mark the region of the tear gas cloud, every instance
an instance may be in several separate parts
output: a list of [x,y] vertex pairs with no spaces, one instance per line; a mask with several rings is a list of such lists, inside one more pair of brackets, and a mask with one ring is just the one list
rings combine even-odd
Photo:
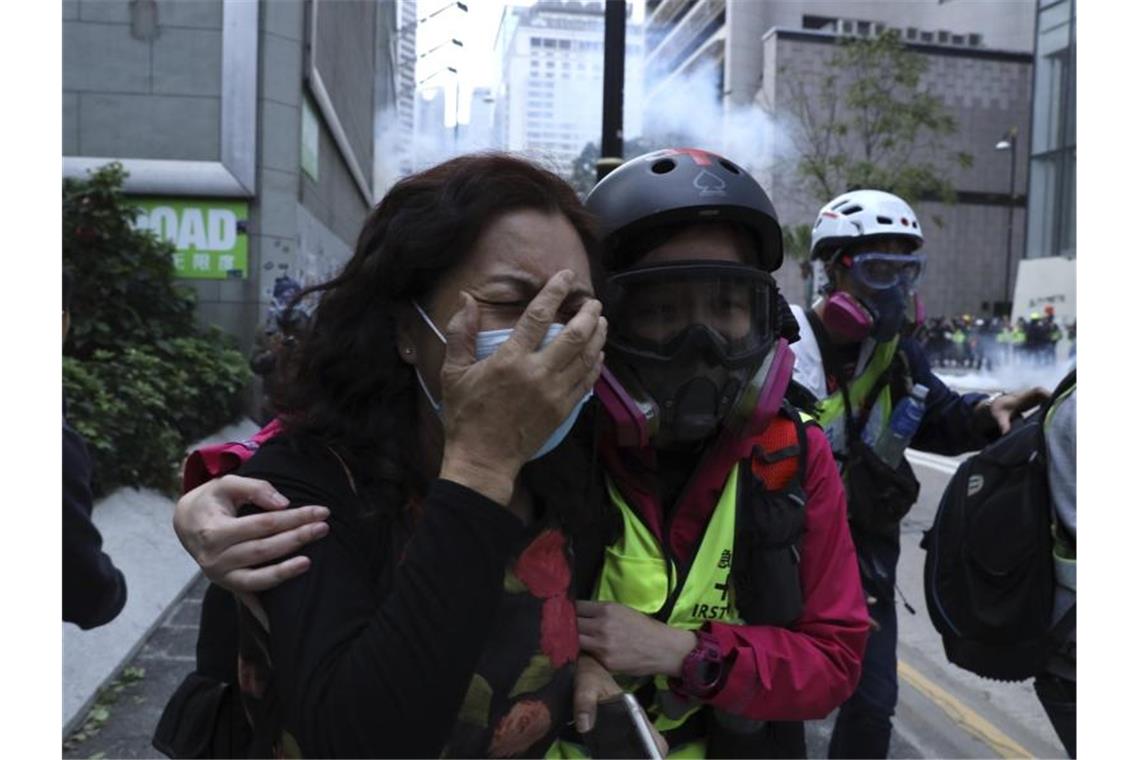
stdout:
[[644,135],[639,136],[655,148],[683,142],[685,147],[698,147],[726,156],[756,176],[762,183],[771,182],[773,175],[785,171],[795,151],[789,133],[779,118],[754,101],[743,104],[734,104],[721,94],[718,74],[714,68],[686,77],[679,77],[645,95]]
[[1039,386],[1051,391],[1064,377],[1074,365],[1072,360],[1058,360],[1056,364],[1048,366],[1016,365],[1004,365],[989,372],[971,371],[963,374],[941,371],[934,372],[946,385],[960,392],[1018,391]]
[[[714,67],[685,77],[676,77],[663,86],[641,80],[639,73],[642,67],[627,65],[624,117],[625,129],[625,152],[627,159],[645,150],[667,147],[696,147],[722,154],[744,167],[766,186],[793,164],[794,149],[787,127],[755,101],[736,105],[721,94],[720,74]],[[457,155],[482,150],[502,150],[510,148],[500,143],[491,124],[462,124],[457,134],[443,123],[443,113],[454,106],[448,102],[425,108],[417,102],[417,125],[408,145],[408,136],[399,134],[394,109],[386,109],[378,121],[377,174],[389,186],[399,175],[400,167],[422,169]],[[580,147],[585,148],[587,142],[600,143],[602,86],[600,80],[557,80],[558,96],[584,105],[558,114],[573,119],[571,132],[588,136]],[[549,165],[549,157],[529,150],[526,155]],[[494,105],[494,109],[509,108],[508,99],[501,97]],[[435,99],[446,97],[440,90]],[[567,173],[569,167],[557,167]]]

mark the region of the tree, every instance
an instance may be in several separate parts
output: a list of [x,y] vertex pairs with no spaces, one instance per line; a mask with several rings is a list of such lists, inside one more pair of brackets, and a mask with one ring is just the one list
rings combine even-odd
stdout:
[[[597,162],[600,157],[600,149],[597,143],[591,141],[584,146],[580,154],[573,162],[571,175],[569,182],[584,199],[597,182]],[[623,141],[623,158],[627,160],[651,151],[669,147],[676,147],[686,145],[691,141],[676,135],[664,135],[653,138],[642,136]]]
[[874,38],[842,38],[828,62],[829,73],[818,83],[787,77],[790,94],[789,120],[793,128],[792,139],[798,155],[796,171],[811,196],[821,203],[853,188],[876,188],[913,201],[934,198],[950,203],[956,198],[954,188],[945,176],[949,163],[968,168],[974,163],[972,154],[948,150],[946,140],[958,131],[958,125],[941,98],[924,90],[921,80],[929,61],[904,46],[897,31],[888,31]]
[[121,190],[126,174],[118,163],[93,171],[86,180],[65,179],[62,200],[63,264],[73,277],[72,328],[64,346],[63,381],[69,420],[86,440],[95,461],[95,491],[101,495],[123,485],[174,490],[177,465],[187,446],[236,418],[241,410],[243,390],[251,375],[232,338],[215,329],[201,330],[194,321],[194,294],[174,282],[171,244],[133,226],[136,210]]
[[782,230],[785,257],[790,258],[798,263],[801,279],[805,282],[804,299],[805,305],[810,305],[814,295],[811,291],[811,278],[812,274],[811,255],[811,226],[807,224],[783,225]]

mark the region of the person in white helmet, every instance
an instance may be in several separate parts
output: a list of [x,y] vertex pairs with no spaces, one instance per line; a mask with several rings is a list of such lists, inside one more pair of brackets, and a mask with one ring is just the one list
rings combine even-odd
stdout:
[[909,446],[946,455],[976,450],[1009,429],[1011,417],[1048,399],[1048,392],[1038,387],[1018,394],[958,394],[948,389],[932,372],[924,352],[914,340],[901,335],[911,307],[913,320],[922,321],[916,290],[925,267],[922,229],[913,208],[897,196],[877,190],[859,190],[839,195],[820,210],[812,231],[812,259],[821,261],[827,280],[820,298],[807,310],[792,305],[803,338],[791,346],[796,355],[794,379],[820,399],[819,417],[841,469],[848,498],[850,524],[874,627],[865,652],[861,679],[854,695],[840,708],[830,742],[829,757],[885,758],[889,748],[892,715],[897,701],[895,581],[899,552],[899,522],[917,499],[919,485],[895,438],[898,465],[883,460],[884,444],[891,436],[891,412],[908,396],[921,397],[925,387],[925,407]]

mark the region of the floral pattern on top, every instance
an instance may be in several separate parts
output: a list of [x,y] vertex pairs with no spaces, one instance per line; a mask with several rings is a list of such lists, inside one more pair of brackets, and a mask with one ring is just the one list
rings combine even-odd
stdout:
[[[566,536],[558,529],[540,527],[529,532],[518,555],[504,575],[504,592],[496,612],[496,623],[471,680],[443,755],[445,757],[543,757],[571,717],[574,668],[579,651],[575,609],[571,595],[572,559]],[[268,634],[241,604],[242,620],[238,663],[239,685],[246,714],[255,727],[274,724],[273,730],[254,733],[276,737],[270,747],[252,749],[255,753],[276,758],[303,758],[303,751],[294,736],[280,722],[276,696],[272,692]]]

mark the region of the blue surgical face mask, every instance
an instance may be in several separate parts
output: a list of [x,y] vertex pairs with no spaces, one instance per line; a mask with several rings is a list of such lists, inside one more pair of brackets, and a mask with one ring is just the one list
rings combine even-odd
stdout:
[[[547,440],[529,460],[532,461],[541,457],[553,450],[564,440],[576,421],[582,408],[593,394],[591,388]],[[475,357],[478,362],[489,357],[513,334],[513,328],[499,330],[481,331],[476,335]],[[420,386],[437,415],[442,416],[442,404],[434,399],[418,369],[414,368]],[[441,341],[446,345],[446,338],[418,303],[413,301],[413,305],[421,317]],[[544,348],[561,333],[566,325],[554,323],[549,328],[542,341],[540,348]]]

